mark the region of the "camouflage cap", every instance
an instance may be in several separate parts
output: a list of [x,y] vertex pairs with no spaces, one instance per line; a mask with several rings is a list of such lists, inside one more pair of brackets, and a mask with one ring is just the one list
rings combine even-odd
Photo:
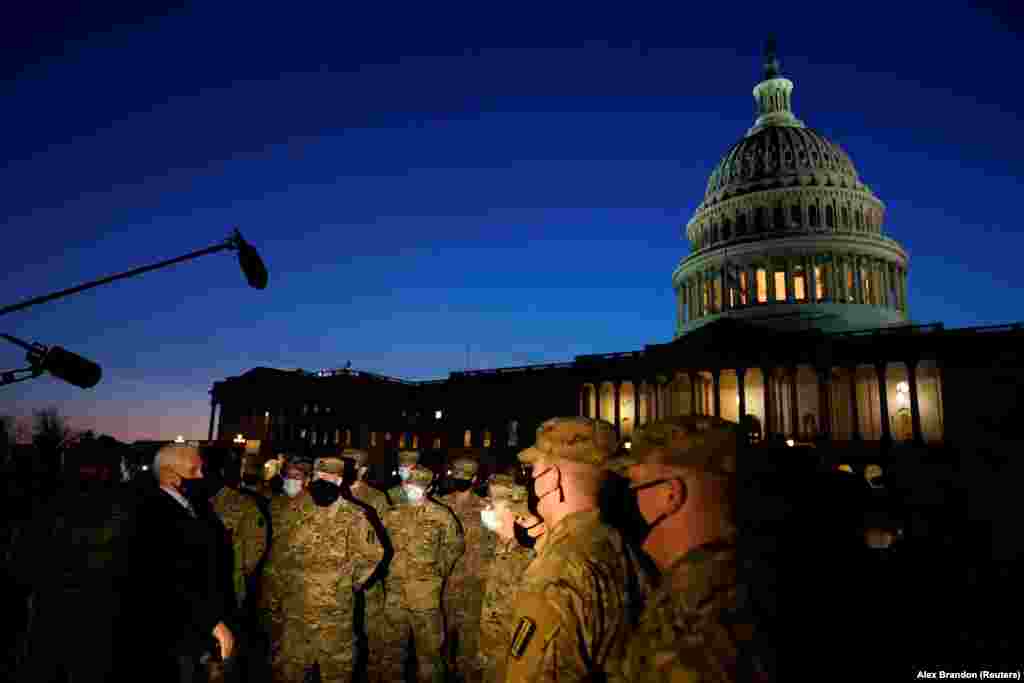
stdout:
[[308,475],[313,471],[313,463],[308,458],[300,457],[296,457],[289,460],[285,465],[285,469],[289,467],[301,469]]
[[865,467],[864,471],[864,475],[865,479],[869,481],[875,478],[883,476],[883,471],[880,465],[876,464],[870,464]]
[[470,458],[462,456],[455,459],[450,466],[450,476],[455,479],[472,480],[477,474],[479,467],[478,463],[474,460]]
[[418,463],[420,455],[418,451],[408,450],[398,452],[398,462],[399,466],[413,466]]
[[507,474],[497,474],[490,479],[489,486],[489,495],[493,502],[497,502],[502,501],[506,502],[511,506],[526,506],[528,493],[526,487],[515,483],[514,477]]
[[367,451],[359,449],[349,449],[347,448],[343,450],[342,457],[353,460],[356,466],[366,466],[369,461],[369,454]]
[[335,456],[322,457],[317,459],[314,468],[314,472],[321,472],[338,475],[344,475],[344,461],[341,457]]
[[518,458],[522,463],[532,463],[541,457],[566,460],[603,467],[617,448],[618,442],[613,426],[605,421],[582,417],[555,417],[544,422],[537,430],[535,445],[519,453]]
[[408,482],[408,483],[425,486],[428,485],[433,481],[434,475],[433,471],[426,467],[417,466],[412,469]]
[[736,471],[736,455],[741,442],[739,426],[733,422],[709,416],[678,416],[660,420],[636,429],[629,453],[609,463],[609,469],[626,475],[629,466],[637,464],[658,464],[694,468],[733,475]]

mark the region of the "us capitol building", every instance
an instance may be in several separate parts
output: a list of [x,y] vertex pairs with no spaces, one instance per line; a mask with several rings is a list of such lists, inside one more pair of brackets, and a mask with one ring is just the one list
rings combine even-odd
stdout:
[[351,369],[312,372],[259,367],[213,384],[209,439],[246,441],[248,450],[265,458],[284,452],[335,453],[346,446],[365,448],[384,463],[397,449],[408,448],[449,456],[471,450],[483,458],[502,459],[531,444],[536,426],[551,416],[577,414],[609,420],[627,440],[637,424],[676,414],[710,414],[736,421],[749,415],[762,440],[811,441],[852,455],[852,449],[873,457],[915,447],[961,445],[980,435],[1006,437],[1018,431],[1024,399],[1020,324],[960,329],[911,322],[907,292],[909,258],[904,248],[884,231],[885,205],[862,180],[848,153],[793,115],[793,82],[783,75],[770,45],[762,79],[753,89],[758,116],[740,140],[730,147],[711,173],[704,196],[684,230],[692,249],[670,275],[677,302],[674,340],[620,353],[579,356],[570,362],[450,373],[447,379],[414,382]]

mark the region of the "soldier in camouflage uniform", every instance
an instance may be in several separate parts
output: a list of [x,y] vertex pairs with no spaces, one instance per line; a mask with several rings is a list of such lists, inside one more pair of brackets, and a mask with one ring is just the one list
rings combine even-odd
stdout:
[[[384,616],[386,589],[386,579],[383,572],[379,572],[362,591],[364,609],[363,622],[367,640],[366,645],[367,679],[368,683],[375,683],[380,680],[379,675],[384,668],[382,643],[386,640],[387,634],[386,623]],[[355,479],[350,488],[352,497],[369,508],[376,517],[367,533],[367,541],[370,548],[379,547],[387,562],[391,547],[383,525],[384,514],[389,507],[387,497],[384,493],[369,485],[366,480],[369,472],[369,455],[366,451],[354,449],[344,449],[343,457],[352,461],[355,468]]]
[[243,680],[255,677],[265,658],[265,642],[259,636],[251,608],[253,603],[249,591],[257,588],[257,576],[268,547],[270,527],[264,500],[255,492],[241,489],[241,461],[226,454],[224,458],[209,454],[205,456],[204,479],[215,493],[210,499],[210,509],[217,517],[226,536],[224,550],[228,551],[223,564],[230,570],[231,594],[235,599],[236,614],[231,626],[237,637],[235,658],[230,667],[224,661],[208,663],[210,682],[232,679]]
[[[273,665],[275,681],[301,681],[311,667],[318,665],[322,683],[347,683],[351,677],[354,658],[353,618],[354,590],[365,582],[374,569],[373,554],[367,543],[369,524],[362,508],[339,494],[345,464],[339,457],[318,459],[314,478],[306,492],[290,500],[281,518],[274,520],[274,542],[266,573],[278,596],[274,619],[279,643]],[[319,499],[317,488],[332,495],[325,500]]]
[[481,577],[484,585],[480,621],[480,640],[478,657],[483,683],[500,683],[504,680],[506,655],[511,634],[510,625],[512,619],[514,594],[528,566],[536,554],[534,550],[520,544],[515,537],[514,525],[518,523],[528,528],[541,522],[527,511],[527,489],[515,483],[512,475],[500,474],[492,477],[489,486],[490,509],[484,516],[484,524],[495,532],[497,539],[492,549],[494,557],[485,564]]
[[210,500],[212,509],[223,524],[228,535],[227,542],[233,550],[233,587],[239,609],[244,604],[249,586],[259,563],[267,549],[267,521],[255,497],[256,493],[246,493],[239,490],[240,476],[237,464],[227,463],[225,467],[225,476],[224,485]]
[[422,683],[438,683],[444,679],[444,664],[442,656],[444,633],[441,599],[442,587],[456,560],[464,552],[464,542],[456,519],[446,508],[427,498],[426,492],[434,477],[430,470],[417,465],[418,453],[405,451],[399,455],[402,488],[392,498],[393,506],[385,512],[384,521],[394,552],[388,574],[385,616],[387,635],[382,646],[383,671],[379,673],[385,681],[403,681],[403,667],[411,645],[414,649],[418,680]]
[[489,504],[473,491],[477,483],[478,463],[469,457],[460,457],[452,462],[449,474],[454,492],[444,497],[443,503],[448,506],[459,522],[465,541],[465,551],[458,559],[445,585],[443,599],[446,621],[449,668],[455,670],[465,683],[479,683],[481,675],[478,659],[483,586],[482,581],[486,566],[492,558],[496,535],[483,527],[481,514]]
[[535,445],[519,454],[519,461],[532,466],[531,479],[537,498],[537,510],[547,526],[546,541],[526,571],[516,597],[504,680],[510,683],[593,680],[605,676],[607,667],[624,646],[628,632],[638,618],[641,600],[639,566],[619,532],[601,521],[598,502],[607,462],[616,449],[617,440],[613,427],[608,422],[580,417],[550,419],[538,428]]
[[639,626],[631,636],[620,669],[626,680],[724,682],[737,681],[737,642],[750,628],[729,623],[737,601],[734,499],[736,455],[742,435],[736,424],[708,416],[668,418],[637,430],[630,455],[615,461],[614,468],[629,477],[639,512],[646,525],[643,547],[662,572],[661,584],[646,606]]

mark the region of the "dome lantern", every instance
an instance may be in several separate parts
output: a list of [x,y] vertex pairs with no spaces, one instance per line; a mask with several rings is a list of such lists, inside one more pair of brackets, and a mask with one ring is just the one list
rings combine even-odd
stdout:
[[767,42],[765,53],[764,79],[753,88],[757,117],[754,125],[746,132],[748,137],[769,126],[778,126],[804,128],[804,123],[795,117],[791,110],[791,95],[794,83],[781,75],[781,69],[776,52],[776,40],[771,36]]

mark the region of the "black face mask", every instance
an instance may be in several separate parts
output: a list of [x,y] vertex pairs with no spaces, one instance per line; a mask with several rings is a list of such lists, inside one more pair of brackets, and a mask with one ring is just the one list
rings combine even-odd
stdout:
[[537,538],[531,536],[528,532],[540,524],[540,523],[534,525],[530,527],[525,527],[516,522],[515,522],[513,526],[515,540],[523,547],[529,549],[533,549],[537,542]]
[[652,521],[648,522],[640,510],[638,496],[639,491],[672,481],[672,479],[658,479],[629,489],[623,507],[623,517],[621,521],[621,529],[627,540],[638,548],[642,546],[644,542],[654,528],[670,515],[664,511]]
[[339,486],[331,482],[324,479],[317,479],[308,486],[308,490],[316,506],[325,507],[332,505],[340,497],[341,491]]
[[453,491],[460,492],[464,492],[469,491],[472,487],[472,480],[458,479],[450,479],[450,486]]
[[202,501],[207,500],[213,495],[208,493],[209,489],[209,482],[204,479],[199,478],[193,479],[186,479],[182,478],[180,482],[180,488],[184,496],[190,501]]
[[477,496],[481,498],[487,498],[489,494],[489,484],[487,480],[483,480],[478,482],[476,486],[473,487],[473,493]]
[[283,494],[284,488],[284,478],[280,475],[273,475],[269,481],[269,487],[273,495],[278,495]]
[[212,470],[208,472],[204,472],[203,482],[207,497],[211,498],[218,494],[226,485],[226,480],[221,471]]

